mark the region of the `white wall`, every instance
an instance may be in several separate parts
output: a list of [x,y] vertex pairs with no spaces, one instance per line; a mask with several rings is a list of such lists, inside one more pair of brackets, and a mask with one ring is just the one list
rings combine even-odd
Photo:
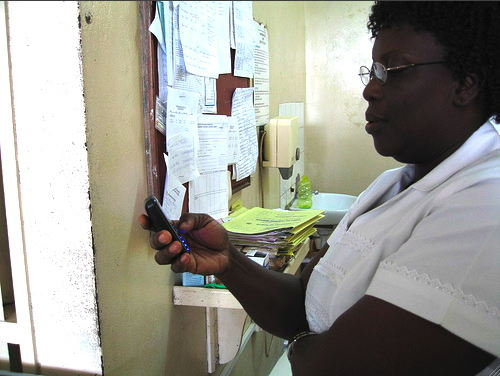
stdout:
[[[264,207],[284,207],[293,187],[297,171],[309,176],[314,190],[359,195],[382,171],[401,165],[391,158],[382,157],[375,152],[371,136],[364,132],[366,103],[362,96],[363,86],[358,75],[359,65],[370,65],[372,44],[366,25],[372,2],[328,1],[291,2],[287,1],[254,1],[254,13],[257,20],[269,25],[270,70],[271,94],[270,117],[278,116],[279,103],[303,102],[305,118],[302,160],[296,166],[293,177],[287,181],[282,180],[277,169],[263,168],[262,182],[265,193]],[[248,206],[256,205],[245,192],[236,198],[242,198]],[[259,197],[257,192],[251,197]]]
[[311,1],[306,3],[306,67],[305,71],[306,79],[305,162],[305,172],[310,178],[313,189],[325,192],[332,192],[357,195],[369,185],[382,171],[400,165],[391,158],[385,158],[378,155],[373,146],[372,139],[364,130],[365,120],[363,116],[368,103],[362,97],[363,86],[358,75],[360,65],[371,65],[371,56],[372,42],[366,28],[366,24],[372,2],[362,1]]
[[[305,1],[253,1],[254,18],[265,25],[268,31],[270,58],[270,118],[278,116],[280,103],[306,103],[306,68],[305,37],[306,33],[305,24]],[[262,184],[265,197],[262,206],[269,208],[284,207],[284,202],[288,194],[291,181],[283,182],[277,168],[263,168],[261,179],[252,183],[255,188]],[[244,205],[248,207],[255,206],[249,197],[250,190],[237,197],[242,197]],[[296,167],[302,171],[304,160]],[[256,205],[260,205],[259,200]]]

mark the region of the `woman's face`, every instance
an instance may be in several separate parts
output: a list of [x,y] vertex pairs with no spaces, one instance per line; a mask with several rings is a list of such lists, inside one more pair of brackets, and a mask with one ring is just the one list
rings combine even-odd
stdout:
[[[422,65],[388,73],[386,83],[380,84],[375,77],[368,84],[363,92],[363,96],[368,102],[366,131],[373,137],[375,148],[380,155],[394,157],[398,162],[435,166],[445,158],[444,154],[458,142],[454,135],[455,121],[452,94],[458,84],[445,64],[434,64],[432,65]],[[380,63],[387,68],[417,63],[444,61],[444,50],[429,32],[416,32],[411,26],[405,24],[401,28],[393,27],[381,30],[374,44],[372,55],[373,61]]]

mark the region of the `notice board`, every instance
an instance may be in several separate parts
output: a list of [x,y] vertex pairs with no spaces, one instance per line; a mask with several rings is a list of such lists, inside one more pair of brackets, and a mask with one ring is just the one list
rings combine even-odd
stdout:
[[[155,37],[149,30],[156,11],[156,1],[140,1],[139,5],[140,9],[140,37],[142,53],[142,58],[143,116],[145,140],[145,145],[147,184],[148,195],[153,194],[161,201],[163,194],[165,182],[166,168],[163,154],[165,150],[165,136],[155,128],[155,105],[159,90],[158,78],[157,47],[158,43]],[[236,76],[232,74],[220,74],[216,80],[217,102],[217,115],[231,116],[232,97],[236,88],[245,88],[250,87],[250,79]],[[238,181],[231,180],[231,188],[233,193],[237,192],[246,187],[250,186],[250,176]],[[183,212],[188,211],[187,193],[183,206]],[[234,71],[234,50],[231,50],[232,73]],[[232,173],[232,166],[228,166],[228,170]]]

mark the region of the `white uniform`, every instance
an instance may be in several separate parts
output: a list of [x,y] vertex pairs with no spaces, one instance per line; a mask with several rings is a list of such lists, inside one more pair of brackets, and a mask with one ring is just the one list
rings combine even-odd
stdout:
[[414,172],[412,165],[384,172],[361,194],[328,240],[330,248],[314,269],[309,281],[306,296],[306,311],[310,329],[317,332],[326,331],[337,318],[364,295],[368,294],[389,302],[441,326],[469,342],[500,358],[500,137],[492,124],[487,122],[471,136],[461,148],[417,182],[409,186]]

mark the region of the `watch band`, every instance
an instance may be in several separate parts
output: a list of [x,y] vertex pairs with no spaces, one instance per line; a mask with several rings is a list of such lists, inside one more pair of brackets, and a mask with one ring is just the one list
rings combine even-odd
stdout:
[[290,362],[292,355],[293,351],[293,347],[296,342],[301,339],[308,336],[314,335],[318,334],[316,332],[312,331],[304,331],[295,335],[290,343],[289,343],[287,351],[287,357]]

